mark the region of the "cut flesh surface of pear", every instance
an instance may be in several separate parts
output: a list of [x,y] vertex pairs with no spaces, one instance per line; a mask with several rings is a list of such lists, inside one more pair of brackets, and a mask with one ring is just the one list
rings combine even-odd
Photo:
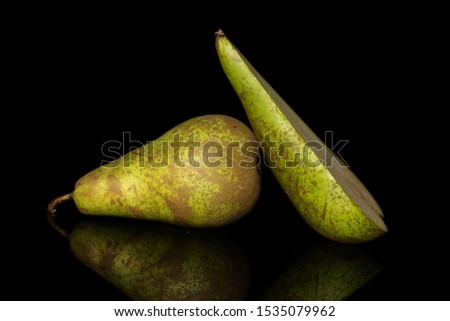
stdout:
[[367,216],[375,222],[382,228],[387,229],[384,222],[380,217],[384,217],[383,213],[378,204],[370,193],[357,177],[331,149],[323,143],[320,139],[283,99],[279,95],[255,69],[248,61],[244,58],[249,67],[264,88],[298,133],[308,143],[317,142],[325,148],[320,149],[314,148],[312,150],[320,160],[326,164],[330,173],[349,196],[363,211]]

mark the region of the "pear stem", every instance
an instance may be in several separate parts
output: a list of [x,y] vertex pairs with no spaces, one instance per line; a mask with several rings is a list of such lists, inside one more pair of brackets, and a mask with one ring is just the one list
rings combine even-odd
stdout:
[[56,198],[50,202],[47,208],[48,214],[53,217],[55,216],[54,214],[56,211],[56,207],[61,203],[68,200],[73,198],[73,193],[69,193],[69,194],[64,195]]
[[59,225],[56,221],[56,217],[55,215],[56,211],[56,207],[61,203],[68,200],[73,198],[73,193],[69,193],[54,199],[49,203],[47,209],[48,213],[47,215],[47,219],[50,225],[59,233],[64,236],[68,238],[69,237],[69,233]]
[[221,37],[225,37],[225,33],[220,29],[216,32],[215,31],[215,35],[217,38]]

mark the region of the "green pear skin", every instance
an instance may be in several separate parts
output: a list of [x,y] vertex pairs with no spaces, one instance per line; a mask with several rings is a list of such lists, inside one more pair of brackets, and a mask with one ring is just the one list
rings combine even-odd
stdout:
[[276,280],[262,296],[262,300],[303,301],[328,301],[347,300],[357,290],[361,288],[382,271],[382,267],[379,262],[363,250],[354,246],[334,243],[325,243],[314,247],[309,250],[288,267]]
[[[259,141],[267,143],[268,136],[275,146],[265,145],[265,158],[271,166],[272,171],[287,195],[307,224],[323,236],[332,240],[345,243],[358,243],[370,241],[384,234],[387,230],[382,218],[383,214],[377,203],[356,176],[346,167],[336,163],[332,164],[334,155],[259,74],[220,30],[216,38],[216,49],[223,69],[242,103],[255,134]],[[321,148],[310,148],[310,142],[317,142]]]
[[[77,181],[74,192],[70,195],[74,200],[77,207],[83,214],[113,216],[160,221],[182,226],[204,228],[218,227],[234,222],[248,213],[254,206],[258,199],[260,191],[260,176],[258,166],[258,148],[254,134],[246,125],[234,118],[223,115],[205,115],[188,120],[171,129],[154,141],[88,173]],[[55,203],[48,206],[50,212],[54,211]]]
[[200,230],[194,231],[179,227],[161,224],[153,225],[142,222],[105,221],[100,219],[78,222],[70,236],[70,246],[73,253],[80,261],[112,284],[133,300],[243,300],[247,295],[251,277],[248,259],[236,244],[224,236],[211,230]]

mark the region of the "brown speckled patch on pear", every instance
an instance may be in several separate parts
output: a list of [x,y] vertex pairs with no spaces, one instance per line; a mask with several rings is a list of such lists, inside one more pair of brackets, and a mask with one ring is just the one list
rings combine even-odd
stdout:
[[232,173],[232,181],[230,181],[222,175],[218,175],[219,185],[222,190],[214,195],[214,201],[218,204],[231,204],[235,207],[233,216],[228,218],[228,223],[235,221],[245,213],[250,211],[256,203],[260,190],[260,173],[254,168],[245,168],[240,166],[240,162],[242,159],[242,153],[236,153],[237,155],[233,159],[233,167],[229,169]]
[[238,167],[236,171],[236,175],[239,179],[238,183],[242,183],[242,190],[238,191],[235,186],[229,186],[234,190],[237,195],[235,197],[239,202],[241,206],[243,211],[248,211],[252,209],[256,203],[258,194],[260,193],[260,173],[252,168],[246,168]]
[[127,212],[132,214],[134,218],[139,219],[143,219],[144,221],[147,217],[146,213],[142,210],[134,206],[126,206]]
[[99,263],[99,267],[104,270],[110,269],[114,264],[115,261],[117,257],[117,253],[115,253],[111,251],[106,250],[101,254],[101,258]]
[[[192,210],[188,203],[189,195],[193,192],[189,187],[185,185],[181,186],[177,186],[172,180],[177,180],[176,175],[167,175],[165,178],[165,183],[172,187],[172,194],[164,196],[167,204],[171,210],[174,216],[173,218],[175,224],[185,226],[190,226],[190,217]],[[173,173],[176,171],[185,171],[190,169],[186,167],[187,168],[174,168],[174,171],[170,171]]]
[[[138,196],[138,193],[135,185],[130,185],[132,186],[129,186],[127,190],[129,191],[127,192],[134,192],[132,193],[136,196]],[[130,174],[128,170],[127,172],[129,174]]]
[[323,207],[322,210],[321,216],[324,221],[327,213],[327,209],[328,201],[329,200],[325,199],[325,202]]
[[122,197],[123,195],[121,181],[113,174],[109,174],[107,177],[108,181],[108,189],[111,193],[113,195],[117,195],[115,196]]

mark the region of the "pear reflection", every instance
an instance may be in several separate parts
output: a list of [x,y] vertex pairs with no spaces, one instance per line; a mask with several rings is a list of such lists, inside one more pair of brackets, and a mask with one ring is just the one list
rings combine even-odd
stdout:
[[80,261],[110,282],[132,299],[137,300],[242,300],[246,297],[250,282],[250,269],[248,260],[237,245],[224,236],[212,231],[196,231],[172,226],[147,224],[118,221],[89,220],[78,223],[69,237],[71,250]]
[[367,253],[361,249],[353,246],[333,243],[325,243],[314,247],[309,250],[290,265],[276,280],[263,295],[262,300],[285,300],[308,301],[333,300],[344,300],[348,298],[358,289],[362,287],[383,269],[380,263]]

